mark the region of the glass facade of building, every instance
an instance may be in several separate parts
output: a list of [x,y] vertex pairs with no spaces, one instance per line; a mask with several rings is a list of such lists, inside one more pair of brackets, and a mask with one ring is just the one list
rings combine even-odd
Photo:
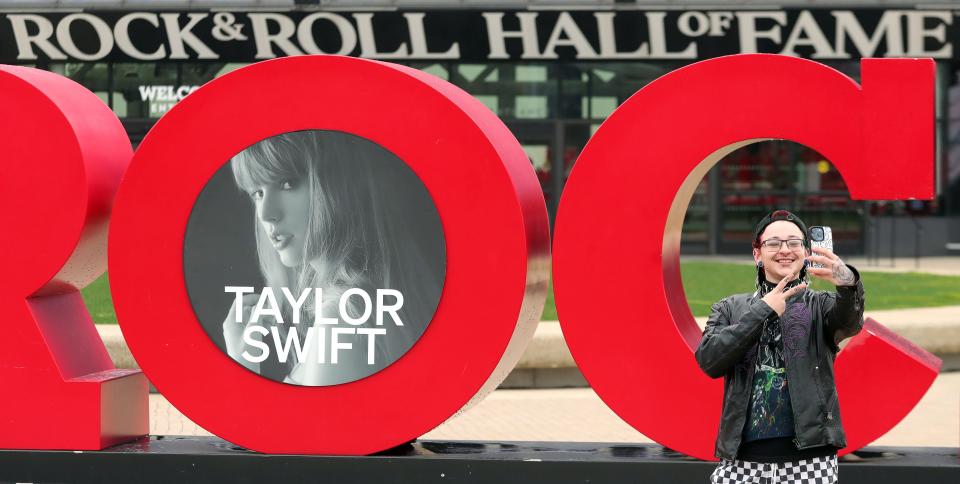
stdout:
[[[863,202],[851,200],[842,178],[829,161],[808,147],[784,140],[774,140],[746,146],[728,155],[705,177],[691,200],[684,225],[683,250],[687,253],[742,253],[748,245],[752,226],[765,212],[782,207],[793,208],[811,224],[832,226],[838,252],[877,255],[877,239],[884,239],[893,249],[914,246],[919,253],[921,242],[904,240],[887,221],[895,219],[920,227],[926,221],[939,220],[946,241],[960,243],[960,148],[960,66],[944,60],[938,64],[937,107],[936,112],[937,200],[927,202]],[[469,92],[504,120],[523,145],[543,188],[551,218],[555,216],[560,192],[581,150],[606,117],[635,92],[654,79],[686,64],[677,62],[621,62],[587,63],[554,61],[550,62],[447,62],[406,64],[445,79]],[[25,64],[62,74],[89,88],[108,104],[123,122],[135,146],[158,118],[178,101],[202,84],[246,64],[218,62],[123,62],[49,63]],[[827,63],[859,81],[859,61]]]

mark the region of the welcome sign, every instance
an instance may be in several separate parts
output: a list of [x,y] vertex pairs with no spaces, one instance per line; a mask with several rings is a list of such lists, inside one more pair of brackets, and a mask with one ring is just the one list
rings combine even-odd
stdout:
[[[0,344],[0,382],[18,395],[0,400],[7,424],[0,432],[0,448],[99,450],[147,433],[147,375],[159,391],[192,421],[232,443],[264,453],[368,455],[415,439],[494,390],[516,363],[532,335],[544,303],[550,271],[549,230],[542,192],[523,149],[498,118],[470,95],[440,79],[407,67],[347,57],[301,56],[258,63],[222,76],[190,94],[159,121],[133,155],[118,119],[95,95],[61,76],[22,67],[0,66],[0,90],[14,115],[0,119],[8,161],[4,183],[20,228],[36,242],[26,249],[18,237],[0,240],[4,254],[29,254],[9,259],[0,302],[10,333]],[[582,372],[603,400],[633,427],[673,450],[712,460],[722,384],[700,373],[692,354],[699,332],[684,298],[679,270],[680,228],[691,193],[708,168],[733,149],[756,140],[782,137],[808,145],[833,161],[856,199],[931,198],[933,191],[933,61],[920,59],[863,60],[861,85],[823,65],[790,57],[748,54],[701,62],[663,76],[626,101],[600,128],[577,161],[560,204],[554,236],[555,295],[565,338]],[[940,361],[870,320],[837,358],[837,385],[851,452],[887,431],[914,406],[936,377]],[[124,337],[143,372],[114,370],[77,291],[103,273],[108,222],[111,291]],[[654,180],[639,198],[634,187],[642,180]],[[621,305],[641,304],[626,319]],[[234,100],[256,90],[241,109]]]

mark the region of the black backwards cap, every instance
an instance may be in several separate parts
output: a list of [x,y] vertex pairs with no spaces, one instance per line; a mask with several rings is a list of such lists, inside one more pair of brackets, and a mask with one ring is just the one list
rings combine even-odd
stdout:
[[760,236],[769,225],[777,221],[786,221],[791,222],[798,226],[802,233],[805,247],[809,250],[810,246],[806,224],[796,215],[786,210],[776,210],[767,215],[759,221],[754,230],[752,247],[755,248],[760,248]]

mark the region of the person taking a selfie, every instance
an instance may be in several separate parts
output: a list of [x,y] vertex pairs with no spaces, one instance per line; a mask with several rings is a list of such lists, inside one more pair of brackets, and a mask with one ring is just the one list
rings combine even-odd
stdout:
[[[834,378],[834,362],[841,341],[858,333],[863,326],[864,290],[857,270],[845,264],[829,247],[812,247],[810,237],[822,239],[826,227],[815,227],[809,234],[806,224],[794,214],[785,210],[777,210],[764,217],[755,227],[752,247],[757,269],[756,292],[730,296],[714,304],[695,356],[701,369],[712,378],[724,377],[724,398],[715,454],[722,460],[711,476],[712,483],[830,483],[837,482],[837,450],[846,446]],[[834,292],[808,289],[809,276],[829,282],[837,288]]]

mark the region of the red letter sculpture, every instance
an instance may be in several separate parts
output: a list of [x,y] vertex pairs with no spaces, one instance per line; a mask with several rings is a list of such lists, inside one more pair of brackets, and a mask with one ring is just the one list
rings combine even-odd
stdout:
[[[158,389],[191,420],[227,440],[264,453],[368,454],[403,444],[434,428],[469,403],[495,388],[515,364],[534,331],[545,299],[549,265],[549,233],[542,191],[519,143],[496,116],[466,93],[437,78],[406,67],[343,57],[306,56],[286,58],[252,65],[218,78],[184,99],[159,121],[139,148],[120,189],[110,235],[111,282],[118,316],[133,355]],[[408,164],[432,196],[442,224],[446,245],[446,279],[433,320],[417,343],[390,366],[368,377],[335,386],[309,387],[279,383],[246,370],[218,349],[201,327],[185,292],[183,248],[187,222],[201,189],[224,162],[255,142],[296,130],[334,130],[358,136],[382,146]]]
[[[683,294],[679,263],[681,227],[690,197],[705,173],[726,154],[745,144],[772,138],[789,139],[811,147],[832,161],[844,178],[852,198],[862,200],[931,198],[933,194],[933,113],[934,63],[928,59],[862,60],[862,87],[837,71],[812,61],[769,55],[741,55],[708,60],[674,71],[646,86],[616,110],[599,129],[581,154],[564,190],[555,227],[554,257],[556,301],[565,338],[580,369],[604,402],[633,427],[667,447],[703,459],[712,459],[723,385],[702,375],[692,355],[701,335]],[[886,432],[914,406],[940,370],[938,359],[870,322],[837,358],[838,389],[849,446],[843,452],[857,449]]]
[[7,334],[0,343],[0,379],[5,387],[0,409],[4,422],[0,431],[0,448],[99,450],[148,433],[147,381],[138,370],[115,370],[78,291],[105,271],[108,222],[116,189],[133,153],[121,123],[105,104],[91,92],[67,78],[36,69],[1,66],[0,85],[6,114],[0,118],[4,158],[4,192],[10,217],[7,234],[0,242],[6,276],[0,284],[0,311]]

